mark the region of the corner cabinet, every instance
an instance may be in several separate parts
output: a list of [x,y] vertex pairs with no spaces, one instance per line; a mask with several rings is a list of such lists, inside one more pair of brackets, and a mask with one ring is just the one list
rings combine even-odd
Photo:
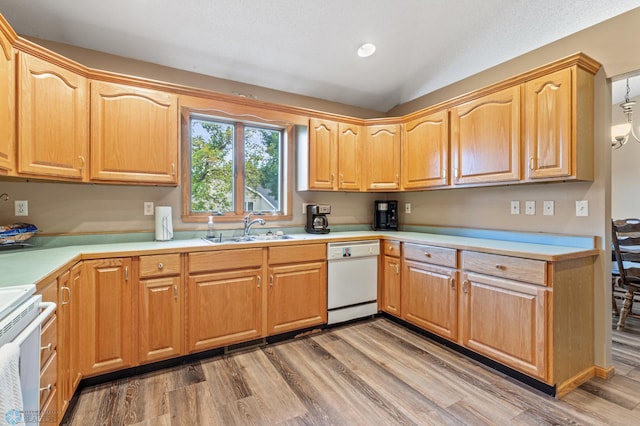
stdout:
[[594,81],[592,73],[574,64],[574,66],[525,82],[525,105],[524,130],[526,180],[551,179],[555,178],[589,180],[593,180],[593,127],[594,113],[593,109]]
[[178,157],[179,153],[178,114],[178,95],[153,90],[99,81],[91,81],[91,180],[103,182],[178,185]]
[[448,178],[449,156],[449,123],[447,111],[443,110],[409,121],[404,124],[402,143],[402,190],[417,190],[446,186],[450,183]]
[[67,69],[22,52],[19,55],[18,133],[18,173],[22,175],[82,181],[87,179],[87,157],[89,150],[89,121],[88,82],[86,78]]
[[517,86],[497,91],[455,107],[451,109],[451,141],[453,186],[459,185],[516,181],[520,180],[521,138],[520,94],[521,86]]
[[382,125],[372,125],[366,126],[367,133],[365,141],[364,155],[365,161],[365,190],[377,191],[400,190],[401,152],[401,124],[384,124]]
[[0,174],[12,174],[15,170],[15,104],[16,100],[15,95],[15,65],[16,63],[15,52],[8,37],[5,33],[4,21],[0,20],[0,99],[3,99],[0,103]]

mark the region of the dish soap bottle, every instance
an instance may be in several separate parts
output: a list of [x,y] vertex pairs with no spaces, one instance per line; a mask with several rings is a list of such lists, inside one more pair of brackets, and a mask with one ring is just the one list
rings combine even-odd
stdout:
[[207,231],[206,238],[215,238],[214,228],[214,224],[213,217],[211,214],[209,217],[208,215]]

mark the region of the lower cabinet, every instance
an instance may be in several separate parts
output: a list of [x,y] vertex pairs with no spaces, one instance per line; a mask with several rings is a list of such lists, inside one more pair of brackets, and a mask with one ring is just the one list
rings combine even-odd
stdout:
[[136,327],[138,339],[138,363],[144,363],[156,361],[181,355],[183,351],[184,324],[183,313],[184,290],[182,285],[181,266],[181,254],[176,254],[140,256],[139,261],[139,267],[137,323]]
[[401,284],[402,291],[401,317],[405,320],[443,337],[453,340],[457,338],[458,329],[457,314],[458,316],[456,277],[456,250],[454,249],[407,243],[404,247],[404,254]]
[[524,373],[545,381],[547,377],[546,349],[548,345],[546,322],[548,315],[548,292],[544,286],[535,285],[470,273],[463,273],[461,301],[461,339],[464,346],[486,356]]
[[267,311],[267,333],[271,335],[327,323],[327,281],[326,244],[314,244],[297,246],[269,247],[269,281]]
[[131,258],[114,258],[110,259],[84,261],[84,265],[86,273],[80,291],[79,305],[80,323],[81,372],[83,376],[89,376],[133,366],[133,350],[132,309],[133,287],[131,277]]
[[387,240],[382,242],[381,247],[382,247],[383,257],[379,295],[379,306],[382,311],[393,315],[399,317],[401,316],[401,262],[400,256],[401,250],[401,243],[398,241]]
[[263,248],[258,248],[190,253],[188,257],[189,274],[187,292],[187,352],[195,352],[250,340],[263,336]]
[[[40,391],[39,424],[44,425],[58,425],[59,413],[58,403],[60,392],[60,384],[61,378],[58,371],[60,352],[58,330],[60,311],[59,306],[56,311],[49,316],[42,324],[41,330],[40,351]],[[49,302],[58,303],[57,296],[57,279],[47,283],[43,286],[39,286],[38,294],[41,294],[43,302]]]

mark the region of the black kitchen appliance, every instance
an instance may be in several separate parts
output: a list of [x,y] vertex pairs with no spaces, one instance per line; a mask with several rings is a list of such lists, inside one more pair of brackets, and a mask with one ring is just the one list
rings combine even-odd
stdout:
[[374,230],[398,230],[398,200],[376,200],[374,203]]
[[330,232],[328,225],[327,214],[330,214],[331,210],[331,206],[329,205],[307,204],[306,209],[307,219],[305,227],[305,231],[308,233],[317,234],[326,234]]

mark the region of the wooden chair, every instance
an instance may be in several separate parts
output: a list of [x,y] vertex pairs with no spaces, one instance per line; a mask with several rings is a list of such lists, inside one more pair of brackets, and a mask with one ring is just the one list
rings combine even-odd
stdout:
[[612,221],[612,240],[613,250],[616,262],[613,268],[612,274],[617,273],[618,277],[616,281],[616,284],[626,290],[623,305],[620,311],[619,320],[617,324],[617,330],[623,330],[627,316],[640,317],[632,313],[633,299],[636,292],[640,292],[640,219],[625,219],[621,220]]

